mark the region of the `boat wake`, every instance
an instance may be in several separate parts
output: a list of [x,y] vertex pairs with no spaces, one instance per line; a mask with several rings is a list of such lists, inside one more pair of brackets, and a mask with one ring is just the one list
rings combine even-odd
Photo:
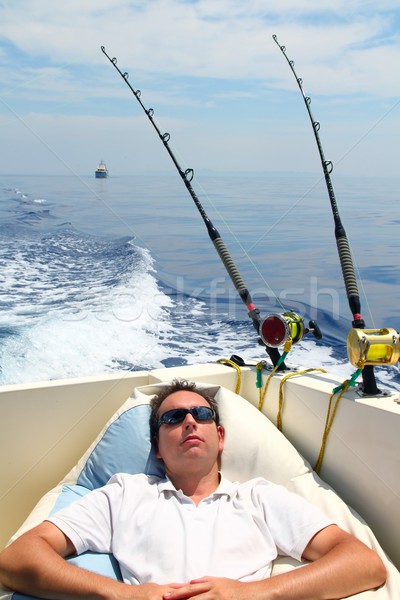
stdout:
[[159,336],[168,325],[166,309],[171,305],[170,299],[159,290],[153,271],[152,260],[147,250],[139,248],[128,238],[110,241],[84,236],[72,230],[65,229],[39,236],[14,235],[6,241],[3,237],[0,265],[4,280],[1,293],[2,313],[0,319],[1,359],[1,384],[93,374],[120,368],[138,369],[157,360],[157,344]]

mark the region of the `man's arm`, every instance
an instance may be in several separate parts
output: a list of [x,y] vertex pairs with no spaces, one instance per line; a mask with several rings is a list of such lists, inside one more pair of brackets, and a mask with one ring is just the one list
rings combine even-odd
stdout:
[[53,524],[49,522],[44,522],[16,540],[0,553],[0,582],[11,589],[24,593],[44,598],[67,600],[74,598],[102,599],[129,598],[152,600],[161,600],[163,594],[173,589],[173,585],[160,586],[153,584],[138,586],[130,586],[101,575],[82,569],[66,561],[64,557],[75,553],[75,549],[71,541]]
[[306,575],[309,580],[307,584],[312,589],[315,585],[316,592],[320,589],[321,596],[316,595],[313,597],[330,598],[342,598],[365,590],[374,589],[384,584],[387,576],[386,569],[382,561],[378,555],[355,537],[336,526],[332,525],[324,529],[314,536],[307,546],[302,557],[312,562],[307,567]]
[[378,555],[353,536],[345,532],[335,525],[331,525],[317,533],[308,544],[302,557],[313,562],[300,568],[257,582],[244,583],[222,578],[206,577],[193,581],[189,585],[165,594],[164,600],[181,600],[202,595],[200,600],[208,600],[220,598],[263,600],[281,599],[288,600],[330,600],[344,598],[365,590],[377,588],[386,581],[386,569]]
[[64,560],[64,557],[75,553],[75,549],[71,541],[53,524],[49,522],[44,522],[16,540],[0,554],[0,581],[9,588],[25,593],[45,598],[69,598],[79,595],[83,597],[101,598],[111,580],[78,568]]

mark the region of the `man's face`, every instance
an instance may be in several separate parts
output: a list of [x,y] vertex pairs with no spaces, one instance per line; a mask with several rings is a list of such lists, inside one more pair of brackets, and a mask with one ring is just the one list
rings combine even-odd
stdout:
[[[223,428],[213,421],[197,422],[189,412],[181,423],[173,425],[162,424],[159,429],[157,457],[163,460],[168,474],[188,472],[188,468],[196,471],[203,468],[210,468],[217,464],[217,458],[223,448]],[[158,418],[169,410],[177,408],[191,408],[199,406],[210,406],[206,400],[196,393],[191,391],[178,391],[167,397],[161,405],[158,412]]]

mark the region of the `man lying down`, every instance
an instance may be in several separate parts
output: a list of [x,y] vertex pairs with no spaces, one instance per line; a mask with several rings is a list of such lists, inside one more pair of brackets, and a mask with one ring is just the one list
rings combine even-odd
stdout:
[[[0,553],[0,582],[12,589],[38,597],[64,600],[72,598],[171,600],[313,599],[343,598],[364,590],[377,588],[385,582],[386,570],[378,555],[354,537],[333,524],[321,511],[299,496],[260,477],[240,484],[228,481],[219,470],[219,459],[224,447],[224,429],[220,423],[217,402],[189,381],[175,381],[151,400],[150,433],[157,457],[165,463],[166,478],[143,475],[117,474],[104,487],[94,490],[20,537]],[[123,583],[83,569],[65,561],[64,557],[85,552],[113,553],[119,564],[123,578]],[[271,566],[278,553],[311,562],[299,569],[271,577]]]

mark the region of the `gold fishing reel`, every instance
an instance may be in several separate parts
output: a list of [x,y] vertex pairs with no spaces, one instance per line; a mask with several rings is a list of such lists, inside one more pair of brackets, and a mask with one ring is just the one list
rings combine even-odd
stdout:
[[361,329],[353,328],[349,333],[347,341],[347,351],[349,360],[351,364],[358,368],[362,368],[367,365],[379,366],[388,365],[394,365],[400,360],[400,340],[399,333],[390,328],[372,329]]
[[261,321],[259,331],[262,342],[268,347],[275,348],[285,344],[288,339],[294,344],[300,341],[304,335],[310,332],[319,340],[322,336],[321,332],[315,321],[310,321],[308,329],[305,327],[303,317],[292,311],[288,311],[281,314],[269,314]]

